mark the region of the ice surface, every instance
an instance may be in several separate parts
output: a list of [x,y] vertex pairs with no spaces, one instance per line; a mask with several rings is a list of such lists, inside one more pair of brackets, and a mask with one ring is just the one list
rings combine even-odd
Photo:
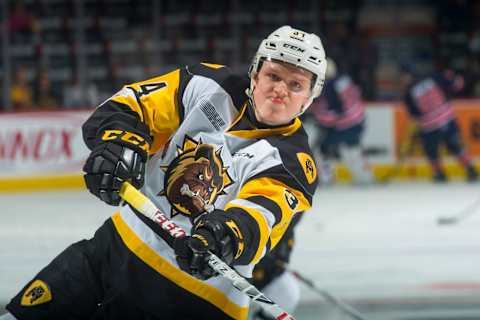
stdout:
[[[307,213],[298,228],[296,245],[292,260],[292,267],[313,280],[320,287],[347,301],[367,299],[415,299],[423,297],[463,297],[467,300],[480,295],[480,210],[457,225],[440,226],[435,222],[439,216],[454,214],[480,197],[479,184],[454,183],[439,185],[424,183],[403,183],[357,188],[349,186],[337,186],[319,189],[315,197],[313,209]],[[6,302],[13,295],[46,264],[69,244],[80,239],[91,237],[94,232],[115,209],[103,204],[85,191],[64,191],[23,194],[0,194],[0,304]],[[302,302],[318,301],[318,296],[303,287],[302,292]]]

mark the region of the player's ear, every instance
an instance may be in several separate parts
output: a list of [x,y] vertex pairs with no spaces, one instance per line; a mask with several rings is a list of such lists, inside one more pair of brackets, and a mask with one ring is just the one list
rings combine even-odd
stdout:
[[258,72],[256,72],[252,74],[252,81],[254,86],[256,86],[258,81]]

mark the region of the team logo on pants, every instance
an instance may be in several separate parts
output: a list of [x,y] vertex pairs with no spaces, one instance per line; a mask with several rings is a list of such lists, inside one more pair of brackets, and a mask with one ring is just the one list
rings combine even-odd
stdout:
[[224,189],[233,183],[220,156],[221,149],[215,150],[215,146],[198,142],[187,136],[184,141],[183,146],[177,150],[179,154],[166,168],[162,168],[165,172],[164,185],[164,189],[157,195],[162,196],[166,196],[172,207],[172,217],[180,213],[191,218],[192,220],[204,212],[208,212],[213,210],[215,201],[219,195],[225,194]]
[[21,299],[21,306],[33,306],[41,304],[48,302],[52,300],[52,295],[48,286],[44,281],[40,280],[35,280],[25,291]]

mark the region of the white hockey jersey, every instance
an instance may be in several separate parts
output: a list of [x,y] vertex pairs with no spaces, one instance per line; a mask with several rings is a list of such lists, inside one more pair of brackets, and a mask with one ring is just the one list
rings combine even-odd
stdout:
[[[249,101],[245,91],[249,84],[248,78],[232,75],[227,67],[210,64],[201,64],[180,69],[149,80],[128,85],[99,107],[84,126],[84,137],[88,146],[93,147],[105,130],[118,129],[150,137],[154,139],[148,149],[150,157],[146,169],[146,181],[143,191],[173,222],[189,231],[195,218],[213,208],[224,210],[232,220],[230,226],[243,241],[238,246],[235,257],[237,271],[246,277],[251,277],[253,268],[263,255],[277,244],[295,214],[309,209],[316,186],[316,168],[309,148],[306,134],[298,118],[286,126],[272,127],[260,127],[251,117]],[[248,311],[248,298],[219,276],[203,282],[180,270],[176,262],[174,251],[162,237],[160,228],[126,206],[112,217],[116,230],[129,250],[156,272],[189,292],[202,298],[236,319],[245,319]]]

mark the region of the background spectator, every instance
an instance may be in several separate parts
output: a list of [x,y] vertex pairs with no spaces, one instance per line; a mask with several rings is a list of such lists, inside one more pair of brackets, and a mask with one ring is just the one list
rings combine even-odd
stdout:
[[32,91],[28,83],[27,78],[27,70],[23,66],[19,66],[15,71],[11,88],[10,92],[11,102],[12,106],[15,111],[22,111],[32,107],[33,105],[32,95]]
[[19,0],[20,1],[16,1],[9,16],[8,23],[9,28],[10,36],[13,42],[23,42],[30,41],[34,32],[37,31],[37,26],[35,18],[33,14],[28,10],[23,1]]
[[[438,2],[418,0],[405,2],[397,1],[286,1],[278,3],[267,1],[239,3],[235,0],[228,0],[219,5],[210,0],[178,2],[173,0],[157,1],[149,0],[55,1],[31,0],[27,1],[9,1],[8,23],[13,39],[10,52],[12,65],[23,64],[30,73],[35,73],[36,65],[48,66],[52,88],[57,92],[62,92],[64,86],[71,87],[72,66],[76,66],[74,72],[80,73],[86,84],[92,84],[101,92],[111,92],[112,87],[118,89],[116,83],[132,82],[171,70],[176,66],[202,61],[230,65],[234,71],[246,69],[257,38],[265,36],[268,31],[286,22],[294,26],[311,30],[321,35],[330,57],[337,61],[340,72],[349,74],[360,87],[366,100],[399,100],[402,94],[398,82],[398,61],[409,61],[422,71],[429,72],[448,64],[464,74],[467,81],[462,97],[480,96],[479,60],[480,1],[452,0]],[[83,17],[81,25],[77,17]]]
[[43,69],[38,73],[37,80],[35,90],[35,105],[38,110],[58,108],[60,99],[59,100],[58,95],[54,90],[52,86],[47,69]]
[[93,83],[89,83],[85,84],[85,90],[81,85],[77,73],[75,72],[72,77],[71,81],[64,87],[63,92],[63,107],[68,109],[75,108],[92,108],[96,106],[100,103],[99,98],[98,91]]

